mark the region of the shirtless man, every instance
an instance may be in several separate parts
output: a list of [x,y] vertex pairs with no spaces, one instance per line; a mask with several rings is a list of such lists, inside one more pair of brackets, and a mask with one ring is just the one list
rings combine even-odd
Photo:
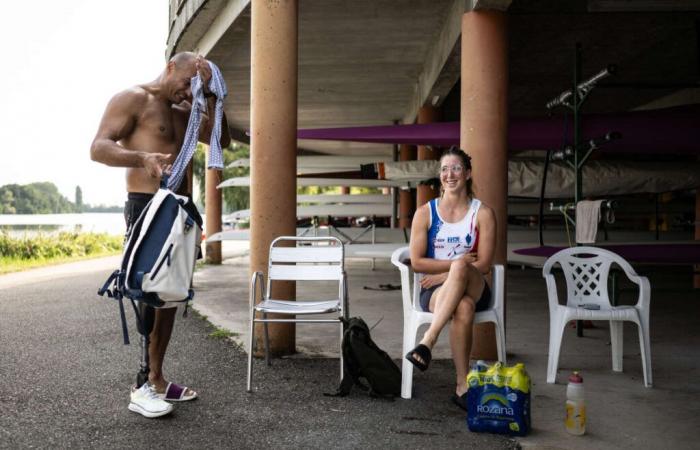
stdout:
[[[91,147],[91,159],[115,167],[126,167],[126,185],[128,197],[125,207],[125,217],[128,228],[134,223],[154,193],[158,190],[162,173],[167,172],[177,156],[183,142],[190,112],[192,97],[190,82],[198,71],[204,82],[204,91],[210,114],[203,114],[199,140],[205,143],[209,143],[214,120],[213,114],[216,98],[208,92],[208,83],[211,77],[211,70],[203,57],[184,51],[172,57],[161,74],[153,81],[130,88],[116,94],[108,104]],[[196,398],[196,392],[188,388],[167,382],[162,372],[163,361],[173,328],[176,308],[156,309],[149,347],[150,370],[147,383],[137,389],[132,389],[130,409],[147,417],[156,417],[169,413],[173,406],[163,400],[183,401]],[[223,149],[231,143],[225,116],[223,117],[221,143]],[[187,181],[183,182],[177,193],[189,195]]]

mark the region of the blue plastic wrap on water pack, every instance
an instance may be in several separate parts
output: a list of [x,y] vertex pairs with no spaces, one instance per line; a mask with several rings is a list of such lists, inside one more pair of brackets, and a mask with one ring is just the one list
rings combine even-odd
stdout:
[[470,431],[479,432],[486,432],[519,436],[525,436],[531,428],[530,417],[530,379],[522,363],[511,367],[505,367],[498,363],[491,366],[479,364],[476,369],[471,370],[466,378],[469,388],[467,396],[468,411],[467,418],[467,424]]

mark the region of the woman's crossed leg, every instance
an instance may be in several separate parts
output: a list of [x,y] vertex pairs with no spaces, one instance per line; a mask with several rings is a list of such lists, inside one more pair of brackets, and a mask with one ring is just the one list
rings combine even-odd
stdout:
[[[450,343],[452,356],[456,371],[456,393],[459,397],[467,390],[466,379],[472,340],[472,332],[476,301],[481,297],[485,282],[483,277],[473,265],[462,260],[456,260],[451,264],[447,279],[443,285],[434,292],[430,300],[429,309],[434,315],[433,320],[420,342],[431,350],[435,344],[440,333],[451,318],[453,322],[450,331]],[[423,362],[420,355],[413,353],[413,357],[419,361]]]

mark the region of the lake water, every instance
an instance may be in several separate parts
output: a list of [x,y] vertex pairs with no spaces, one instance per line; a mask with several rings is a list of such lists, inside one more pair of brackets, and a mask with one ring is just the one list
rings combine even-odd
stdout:
[[[92,232],[123,236],[126,231],[123,213],[78,213],[74,214],[35,214],[31,215],[21,214],[0,214],[0,231],[6,231],[13,236],[33,235],[39,233],[52,233],[62,231]],[[203,220],[207,217],[202,213]]]
[[0,229],[8,231],[11,235],[18,236],[39,233],[49,233],[61,231],[74,231],[104,233],[115,235],[124,235],[126,230],[123,213],[82,213],[80,214],[37,214],[29,215],[15,214],[9,215],[0,213]]

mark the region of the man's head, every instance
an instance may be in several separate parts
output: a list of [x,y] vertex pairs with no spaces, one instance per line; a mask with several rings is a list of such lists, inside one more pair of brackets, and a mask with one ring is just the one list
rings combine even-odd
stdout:
[[190,85],[191,78],[195,76],[197,72],[197,64],[198,58],[196,54],[191,52],[181,52],[174,55],[167,64],[164,74],[163,80],[166,94],[169,100],[175,104],[178,104],[185,100],[191,101],[192,96]]

